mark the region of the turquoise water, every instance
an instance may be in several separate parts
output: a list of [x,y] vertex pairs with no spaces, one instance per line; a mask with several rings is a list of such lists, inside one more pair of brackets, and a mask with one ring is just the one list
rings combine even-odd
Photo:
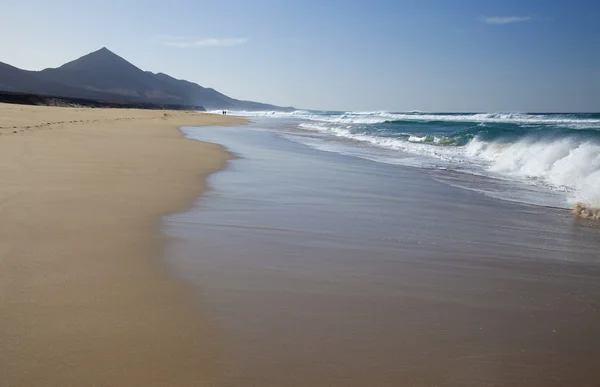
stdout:
[[[289,113],[269,112],[231,112],[234,114],[277,122],[288,131],[288,137],[319,149],[348,154],[390,164],[402,164],[430,170],[449,170],[466,174],[487,177],[487,181],[471,188],[507,199],[566,208],[580,202],[592,206],[600,206],[600,113],[571,114],[567,113],[541,114],[507,113],[335,112],[302,110]],[[502,182],[502,192],[493,192],[488,187]]]

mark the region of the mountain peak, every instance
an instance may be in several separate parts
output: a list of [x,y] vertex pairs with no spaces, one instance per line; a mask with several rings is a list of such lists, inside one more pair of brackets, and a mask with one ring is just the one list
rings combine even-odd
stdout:
[[100,54],[110,54],[117,55],[115,54],[107,48],[105,47],[103,47],[89,54],[95,54],[93,53]]
[[75,60],[67,63],[59,67],[59,69],[84,70],[88,70],[97,71],[103,69],[111,69],[123,71],[124,68],[140,70],[135,66],[111,51],[107,47],[103,47],[98,50],[94,51]]

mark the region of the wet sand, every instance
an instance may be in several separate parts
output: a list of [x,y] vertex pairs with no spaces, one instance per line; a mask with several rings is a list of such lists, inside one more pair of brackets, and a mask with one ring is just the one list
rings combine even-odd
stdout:
[[161,215],[186,209],[206,187],[204,180],[208,174],[222,168],[230,157],[220,146],[184,139],[178,129],[182,125],[221,125],[242,124],[240,119],[190,112],[108,109],[74,109],[0,104],[0,386],[190,386],[211,385],[215,375],[217,345],[213,328],[183,285],[166,275],[162,259],[165,237],[158,231],[157,220]]
[[226,169],[208,178],[213,190],[204,195],[192,210],[165,218],[165,231],[181,239],[168,247],[168,261],[179,276],[196,286],[209,313],[223,330],[224,371],[217,380],[221,386],[358,386],[533,386],[538,387],[597,386],[600,375],[600,229],[573,219],[569,211],[502,201],[443,183],[443,171],[431,171],[384,164],[312,149],[281,137],[276,130],[266,132],[260,122],[250,127],[189,130],[195,138],[221,144],[240,156]]

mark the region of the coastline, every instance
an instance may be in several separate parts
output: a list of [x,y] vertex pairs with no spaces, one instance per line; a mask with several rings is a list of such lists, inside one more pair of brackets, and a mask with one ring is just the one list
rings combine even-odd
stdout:
[[173,273],[196,288],[205,310],[220,323],[222,357],[219,386],[461,386],[537,386],[592,385],[600,376],[593,360],[598,358],[600,273],[598,230],[572,219],[567,210],[507,201],[449,185],[420,170],[316,149],[282,135],[277,121],[264,121],[218,130],[182,129],[189,138],[223,145],[240,158],[231,162],[231,167],[210,177],[211,190],[191,210],[165,217],[165,232],[179,239],[170,245],[166,260]]
[[220,146],[184,138],[178,129],[183,126],[236,125],[244,123],[243,119],[186,111],[62,108],[0,104],[0,178],[3,183],[0,192],[0,231],[3,241],[0,251],[0,310],[3,317],[0,323],[2,378],[0,385],[12,386],[119,385],[174,386],[210,384],[215,375],[214,338],[209,324],[199,308],[189,307],[193,302],[184,284],[170,277],[161,260],[166,237],[160,233],[157,222],[161,216],[188,208],[206,188],[205,177],[223,167],[232,156]]

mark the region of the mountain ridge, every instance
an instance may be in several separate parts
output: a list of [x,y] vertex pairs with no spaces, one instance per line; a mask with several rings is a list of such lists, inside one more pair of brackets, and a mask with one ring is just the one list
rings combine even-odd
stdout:
[[149,103],[190,106],[202,106],[208,110],[294,110],[294,108],[249,101],[238,100],[227,96],[211,88],[205,88],[193,82],[175,78],[162,72],[156,73],[145,71],[106,48],[106,46],[55,68],[47,68],[40,71],[28,71],[0,62],[0,90],[12,92],[31,93],[72,98],[87,98],[133,103]]

